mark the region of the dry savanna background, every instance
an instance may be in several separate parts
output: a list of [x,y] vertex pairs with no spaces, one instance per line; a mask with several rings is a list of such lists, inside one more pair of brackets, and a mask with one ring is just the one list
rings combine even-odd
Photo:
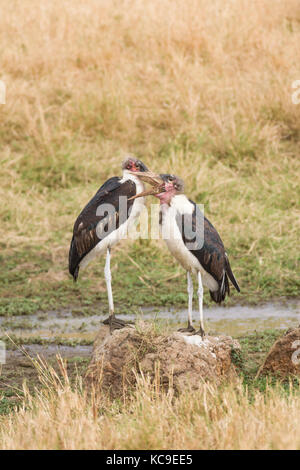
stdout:
[[[136,155],[155,171],[175,173],[185,180],[187,195],[205,207],[205,214],[220,232],[242,291],[240,295],[234,293],[227,303],[252,303],[299,296],[299,168],[300,106],[292,103],[293,82],[300,79],[300,5],[298,0],[185,0],[43,0],[0,0],[0,78],[6,85],[6,105],[0,105],[0,209],[1,213],[0,236],[1,252],[0,315],[8,318],[69,307],[104,313],[107,309],[102,259],[90,265],[75,285],[68,275],[67,258],[73,223],[80,210],[108,177],[120,174],[121,161],[127,152]],[[61,382],[48,370],[47,380],[38,391],[20,390],[23,402],[0,417],[0,447],[8,448],[300,448],[299,430],[300,393],[297,387],[266,384],[249,390],[242,377],[240,383],[217,389],[207,385],[197,394],[174,397],[153,391],[147,380],[141,381],[135,394],[120,403],[109,403],[105,397],[97,397],[99,407],[85,395],[80,380],[71,385],[63,371]],[[185,273],[169,254],[161,241],[139,240],[121,243],[114,249],[112,261],[113,286],[117,313],[133,311],[139,306],[186,305]],[[46,373],[41,367],[38,371],[42,379]],[[205,304],[210,302],[206,293]]]

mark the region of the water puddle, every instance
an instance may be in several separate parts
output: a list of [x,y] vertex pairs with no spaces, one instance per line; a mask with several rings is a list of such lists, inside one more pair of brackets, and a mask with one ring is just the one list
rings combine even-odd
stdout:
[[[208,331],[219,334],[227,334],[233,336],[238,336],[256,331],[262,331],[268,329],[286,329],[290,327],[297,327],[300,323],[300,301],[291,300],[285,303],[268,303],[257,306],[244,306],[238,305],[230,307],[218,306],[204,309],[205,328]],[[158,318],[162,318],[177,323],[183,323],[187,322],[187,309],[177,311],[164,309],[155,314]],[[199,322],[199,315],[197,311],[193,311],[193,317],[194,321],[198,326]],[[145,316],[152,312],[146,310]]]
[[[261,331],[267,329],[284,329],[298,326],[300,322],[300,300],[291,300],[284,303],[268,303],[257,306],[244,306],[238,305],[230,307],[218,306],[204,309],[206,330],[214,333],[238,336],[255,331]],[[77,313],[75,317],[70,309],[60,312],[54,311],[33,315],[6,317],[0,317],[0,334],[8,333],[28,338],[36,338],[49,339],[57,337],[68,339],[83,339],[91,342],[105,317],[101,315],[84,316]],[[185,324],[187,320],[187,309],[177,310],[173,308],[160,308],[147,307],[140,309],[139,315],[119,315],[120,318],[134,321],[138,317],[145,320],[159,320],[164,321],[175,326]],[[193,315],[194,322],[198,325],[198,312],[194,310]]]

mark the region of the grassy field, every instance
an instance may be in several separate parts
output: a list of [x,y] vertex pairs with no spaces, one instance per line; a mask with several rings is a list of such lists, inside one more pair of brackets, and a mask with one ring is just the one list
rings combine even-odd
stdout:
[[[27,313],[70,305],[88,306],[97,303],[107,308],[103,271],[104,260],[94,263],[82,275],[78,285],[73,284],[67,273],[67,254],[74,221],[81,209],[107,177],[120,173],[120,164],[125,153],[132,152],[141,158],[155,171],[174,172],[186,180],[186,194],[205,205],[205,212],[221,234],[242,289],[242,295],[232,297],[232,302],[254,302],[277,297],[298,295],[299,225],[299,169],[300,107],[292,103],[292,82],[299,78],[300,8],[297,0],[280,1],[262,0],[250,2],[242,0],[204,2],[200,0],[176,1],[122,1],[80,0],[60,1],[13,0],[3,6],[0,21],[1,78],[7,86],[6,105],[0,105],[0,171],[1,251],[0,314]],[[117,307],[121,310],[143,304],[180,304],[186,301],[185,276],[160,242],[140,240],[117,246],[113,255],[113,284]]]
[[[205,213],[221,234],[242,291],[240,295],[234,293],[227,303],[253,303],[299,296],[299,180],[300,106],[292,103],[293,82],[300,79],[300,6],[298,0],[213,0],[209,2],[202,0],[64,0],[0,1],[0,78],[6,85],[6,104],[0,104],[0,249],[0,316],[23,315],[65,308],[88,315],[107,312],[107,298],[103,273],[104,259],[99,259],[82,272],[78,283],[74,284],[68,273],[68,250],[75,218],[101,184],[110,176],[120,175],[122,158],[129,152],[138,156],[154,171],[174,173],[185,179],[187,196],[204,205]],[[0,448],[261,448],[299,448],[299,388],[254,382],[254,372],[278,332],[241,338],[244,353],[239,382],[217,390],[208,384],[197,394],[173,397],[155,393],[147,382],[141,382],[136,394],[123,403],[110,403],[102,395],[96,403],[88,400],[80,383],[71,386],[62,367],[60,383],[51,370],[38,369],[44,385],[32,395],[36,379],[20,393],[24,403],[19,411],[0,418]],[[139,306],[180,306],[187,303],[185,274],[168,252],[162,241],[142,240],[124,241],[113,249],[112,270],[116,313],[136,311]],[[12,389],[1,394],[0,415],[19,402]],[[205,304],[210,302],[206,292]]]

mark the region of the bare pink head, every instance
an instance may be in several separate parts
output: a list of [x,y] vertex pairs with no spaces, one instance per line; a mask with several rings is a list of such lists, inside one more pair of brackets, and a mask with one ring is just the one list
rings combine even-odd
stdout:
[[179,178],[174,175],[168,174],[160,174],[160,178],[165,182],[164,187],[164,191],[155,195],[155,197],[159,198],[161,204],[170,204],[171,201],[174,196],[183,192],[184,186],[183,181]]

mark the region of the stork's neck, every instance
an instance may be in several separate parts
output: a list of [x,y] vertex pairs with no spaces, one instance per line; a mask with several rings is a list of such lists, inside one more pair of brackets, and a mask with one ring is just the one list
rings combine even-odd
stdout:
[[186,195],[182,194],[176,194],[171,197],[172,198],[160,197],[162,196],[170,193],[162,193],[157,196],[158,198],[159,196],[161,206],[163,210],[166,210],[166,208],[171,208],[180,213],[181,214],[192,214],[194,209],[193,205],[189,200]]
[[188,197],[184,194],[176,194],[172,199],[170,204],[171,208],[172,208],[176,209],[179,213],[184,214],[192,214],[194,209],[194,208],[193,204],[189,201]]
[[176,193],[175,190],[168,190],[170,191],[163,192],[156,195],[157,198],[159,198],[161,206],[162,205],[164,204],[171,205],[172,200],[176,197]]

